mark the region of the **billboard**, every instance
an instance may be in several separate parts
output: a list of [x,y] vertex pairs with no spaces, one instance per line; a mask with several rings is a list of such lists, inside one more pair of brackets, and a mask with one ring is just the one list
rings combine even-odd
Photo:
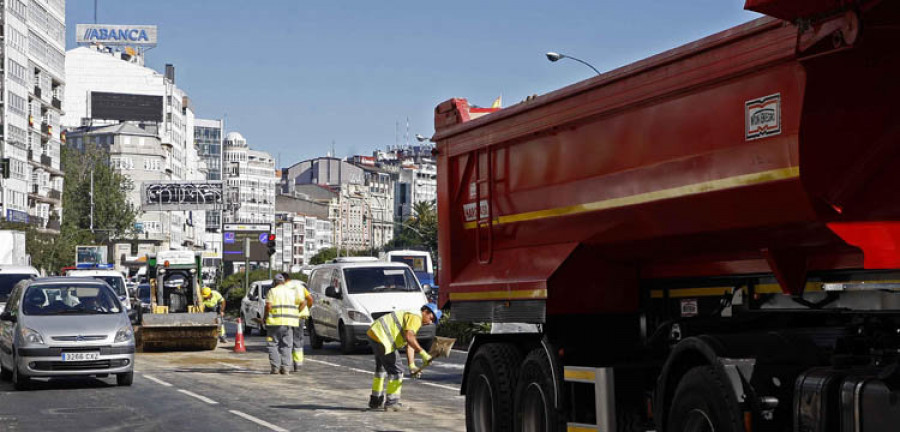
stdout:
[[107,256],[107,246],[97,245],[93,245],[89,246],[76,246],[76,266],[86,264],[90,265],[107,264],[109,263]]
[[223,229],[223,261],[244,261],[248,259],[245,253],[245,239],[249,240],[250,250],[249,261],[256,262],[269,262],[268,247],[268,236],[272,230],[270,224],[224,224]]
[[78,24],[76,27],[76,42],[79,44],[85,44],[98,43],[111,46],[122,46],[155,47],[157,44],[157,26],[149,25],[120,25],[98,24]]
[[220,181],[159,181],[155,182],[144,182],[142,188],[142,211],[189,210],[215,210],[222,209],[225,203],[224,192],[224,184]]
[[144,121],[161,123],[163,119],[163,96],[145,95],[121,93],[97,92],[91,91],[90,96],[90,117],[96,119],[126,121]]

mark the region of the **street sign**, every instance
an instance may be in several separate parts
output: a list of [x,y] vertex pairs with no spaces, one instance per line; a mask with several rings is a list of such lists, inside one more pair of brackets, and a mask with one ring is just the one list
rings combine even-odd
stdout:
[[268,249],[268,237],[271,231],[271,226],[268,224],[224,224],[223,229],[223,261],[238,261],[242,262],[248,259],[244,249],[244,239],[250,239],[249,257],[249,261],[256,262],[268,262],[269,258]]

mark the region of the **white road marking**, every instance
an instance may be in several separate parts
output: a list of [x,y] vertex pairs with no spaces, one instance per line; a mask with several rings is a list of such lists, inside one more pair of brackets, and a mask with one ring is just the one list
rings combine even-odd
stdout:
[[214,405],[219,403],[216,401],[204,396],[182,389],[177,390],[182,393],[200,400],[208,404]]
[[153,381],[161,385],[168,387],[172,387],[173,385],[169,383],[149,375],[142,375],[147,379]]
[[218,364],[234,369],[243,369],[242,367],[228,363],[222,362],[218,362]]
[[420,384],[436,387],[455,391],[456,392],[460,392],[460,388],[458,388],[451,386],[434,383],[418,380],[417,382]]
[[279,432],[289,432],[288,430],[275,425],[250,415],[239,411],[233,410],[229,410],[229,412],[250,421],[274,431]]
[[324,361],[311,359],[305,359],[305,361],[322,364],[331,366],[336,367],[345,367],[341,365],[334,363]]

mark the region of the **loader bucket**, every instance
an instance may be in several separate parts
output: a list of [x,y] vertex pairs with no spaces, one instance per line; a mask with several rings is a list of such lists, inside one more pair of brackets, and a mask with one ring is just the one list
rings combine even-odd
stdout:
[[168,313],[166,314],[149,314],[143,315],[142,324],[138,332],[138,345],[144,351],[167,351],[214,350],[217,344],[218,334],[217,313]]

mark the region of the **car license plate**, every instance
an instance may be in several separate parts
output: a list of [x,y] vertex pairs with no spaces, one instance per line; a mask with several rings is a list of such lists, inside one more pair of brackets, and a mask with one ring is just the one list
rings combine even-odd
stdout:
[[99,360],[100,357],[99,352],[75,352],[73,353],[62,353],[62,361],[66,362],[81,361],[86,361]]

